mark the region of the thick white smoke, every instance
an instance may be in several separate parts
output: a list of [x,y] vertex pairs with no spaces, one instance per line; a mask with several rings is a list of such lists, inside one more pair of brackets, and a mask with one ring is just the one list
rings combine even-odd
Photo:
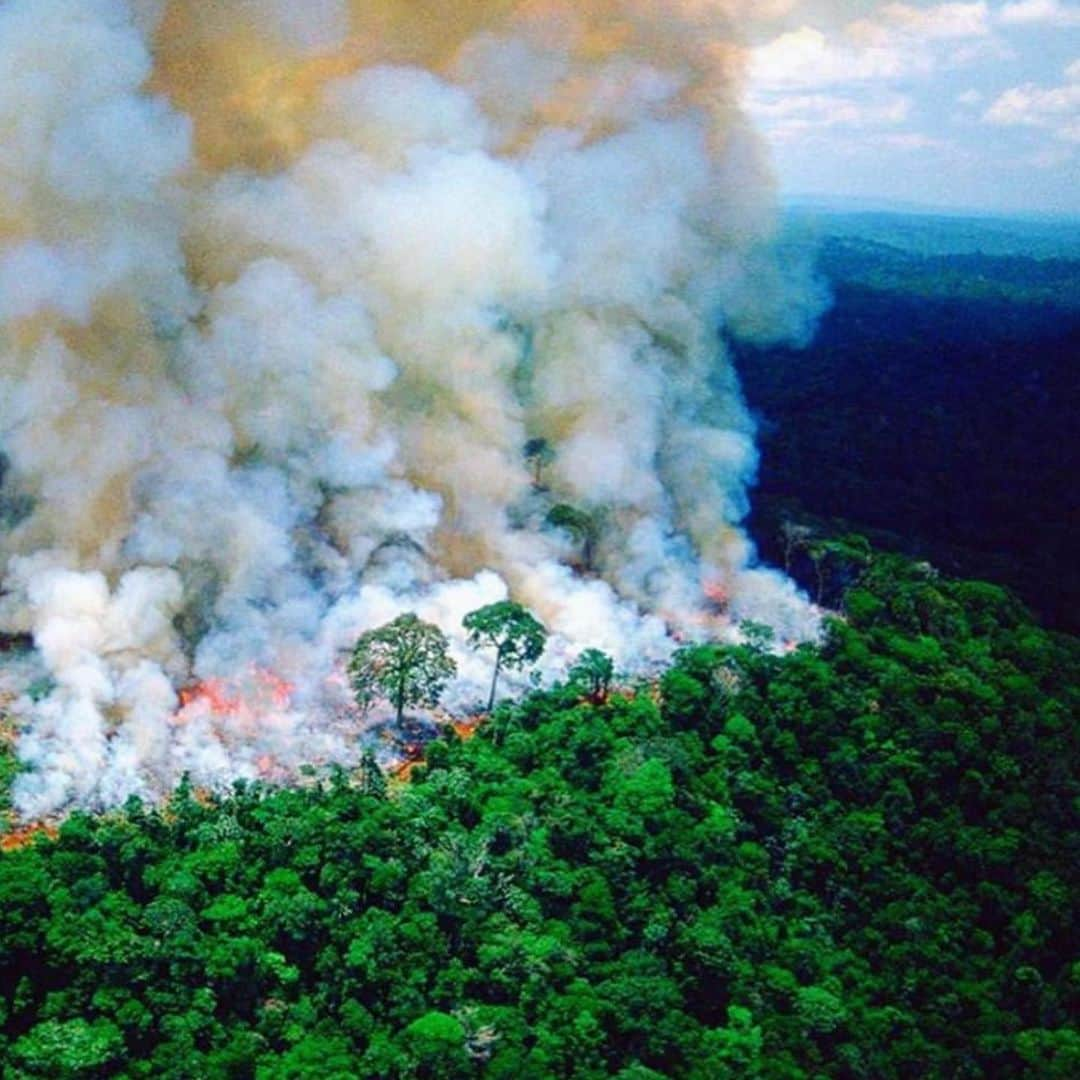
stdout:
[[[632,1],[427,3],[253,0],[0,0],[0,404],[2,632],[32,635],[43,679],[10,705],[22,726],[17,805],[26,816],[163,794],[186,770],[201,785],[355,756],[355,717],[341,709],[340,658],[359,632],[408,608],[453,633],[462,672],[449,701],[468,705],[490,677],[489,661],[461,647],[460,617],[509,594],[534,608],[555,634],[546,665],[557,676],[577,649],[595,645],[639,671],[670,653],[677,635],[701,632],[703,583],[719,584],[731,601],[714,634],[749,616],[794,639],[814,633],[815,615],[786,579],[757,567],[739,524],[756,463],[752,427],[718,334],[803,335],[819,304],[815,289],[769,259],[771,188],[754,138],[738,110],[737,5]],[[588,511],[598,523],[594,574],[573,571],[580,542],[545,521],[554,502]],[[545,439],[556,453],[537,490],[522,452],[528,439]]]

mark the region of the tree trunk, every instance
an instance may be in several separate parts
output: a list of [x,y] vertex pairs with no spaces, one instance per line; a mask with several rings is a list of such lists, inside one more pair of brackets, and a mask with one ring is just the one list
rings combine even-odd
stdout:
[[814,559],[817,583],[817,592],[816,601],[819,605],[823,603],[823,599],[826,585],[826,578],[825,555],[822,555],[818,558]]
[[491,687],[487,710],[489,714],[493,711],[497,684],[497,681],[500,671],[502,655],[500,650],[497,654],[495,667]]

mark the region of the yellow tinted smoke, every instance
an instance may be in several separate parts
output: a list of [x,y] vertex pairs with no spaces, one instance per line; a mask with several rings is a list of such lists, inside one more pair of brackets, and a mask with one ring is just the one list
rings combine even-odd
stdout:
[[348,34],[342,43],[313,55],[292,43],[265,19],[265,11],[246,0],[171,0],[159,25],[154,44],[155,68],[150,89],[163,93],[194,120],[197,152],[201,163],[212,171],[240,166],[268,172],[286,166],[309,144],[323,86],[332,80],[376,63],[420,66],[438,72],[450,69],[463,44],[482,32],[496,35],[505,32],[563,48],[577,64],[548,100],[536,103],[538,125],[578,125],[594,98],[590,70],[611,56],[646,57],[661,66],[684,69],[689,95],[714,108],[730,102],[741,53],[732,43],[726,4],[701,0],[659,3],[654,0],[473,0],[448,4],[441,0],[352,0],[348,10]]

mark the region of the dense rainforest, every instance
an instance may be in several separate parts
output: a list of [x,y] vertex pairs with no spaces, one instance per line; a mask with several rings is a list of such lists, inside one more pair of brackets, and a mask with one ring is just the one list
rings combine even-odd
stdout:
[[[1046,624],[1080,633],[1080,571],[1074,555],[1080,529],[1080,447],[1073,432],[1080,407],[1080,242],[1075,228],[880,215],[837,216],[816,221],[817,261],[835,299],[809,348],[740,348],[736,356],[748,400],[759,418],[762,464],[750,526],[765,557],[791,570],[813,594],[819,585],[809,558],[785,549],[784,524],[795,523],[824,534],[853,529],[870,536],[876,544],[928,559],[948,573],[991,580],[1013,587]],[[810,227],[805,218],[794,219],[795,247]],[[1046,252],[1041,259],[1020,252]]]
[[745,646],[689,645],[660,676],[608,691],[571,682],[501,705],[471,739],[444,733],[406,780],[386,779],[369,758],[356,772],[313,773],[292,791],[239,783],[227,797],[182,788],[160,809],[131,802],[120,813],[69,816],[55,840],[43,836],[0,859],[0,1052],[5,1077],[304,1078],[746,1078],[1075,1077],[1080,1074],[1080,957],[1076,956],[1080,813],[1077,749],[1080,644],[1040,628],[1004,589],[941,577],[930,567],[846,541],[848,589],[822,643],[776,654],[763,627],[750,627]]

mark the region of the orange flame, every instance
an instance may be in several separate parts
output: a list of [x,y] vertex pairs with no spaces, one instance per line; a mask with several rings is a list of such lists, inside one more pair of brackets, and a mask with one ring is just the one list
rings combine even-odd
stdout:
[[16,828],[0,836],[0,851],[9,852],[19,850],[30,845],[40,834],[51,840],[55,840],[58,835],[58,829],[54,824],[47,822],[38,822]]
[[726,587],[719,581],[705,581],[702,586],[702,591],[710,606],[720,612],[725,611],[730,603],[730,595]]
[[218,715],[234,715],[242,711],[244,707],[242,699],[226,686],[223,679],[207,679],[180,691],[181,710],[200,705],[204,705],[212,712]]
[[295,689],[295,685],[268,669],[252,667],[244,687],[221,678],[209,678],[182,689],[179,694],[180,701],[179,718],[188,710],[205,709],[217,716],[247,717],[254,718],[261,713],[284,710],[290,706]]

